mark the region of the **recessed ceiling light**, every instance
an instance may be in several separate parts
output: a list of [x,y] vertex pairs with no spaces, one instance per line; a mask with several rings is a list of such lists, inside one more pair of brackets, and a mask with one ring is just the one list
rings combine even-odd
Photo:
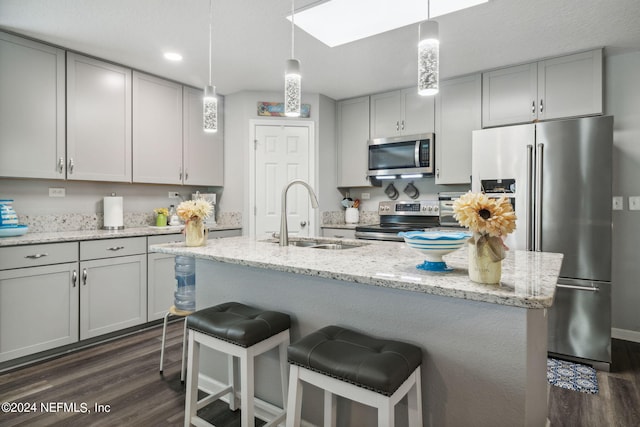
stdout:
[[[330,0],[295,13],[295,22],[297,26],[314,37],[331,47],[337,46],[426,20],[428,16],[426,0]],[[430,11],[430,18],[436,17],[487,2],[489,0],[431,0]],[[286,18],[291,20],[291,15]]]
[[165,52],[164,54],[164,58],[171,61],[181,61],[183,58],[181,54],[173,52]]

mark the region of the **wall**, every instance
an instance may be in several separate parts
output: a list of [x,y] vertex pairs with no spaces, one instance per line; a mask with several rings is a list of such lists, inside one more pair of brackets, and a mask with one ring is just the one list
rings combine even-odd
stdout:
[[[224,193],[219,202],[220,210],[249,212],[250,201],[248,196],[250,187],[248,166],[251,146],[250,135],[250,119],[270,120],[265,116],[257,116],[257,105],[258,101],[279,102],[284,96],[279,92],[244,91],[225,96],[225,181]],[[302,103],[310,104],[310,118],[304,119],[286,118],[292,122],[299,120],[315,122],[316,158],[316,190],[320,206],[319,211],[339,209],[340,193],[336,190],[335,147],[335,101],[323,95],[305,93],[302,99]],[[250,216],[246,214],[243,218],[243,231],[248,232]],[[284,120],[279,117],[273,120]]]
[[[108,196],[113,192],[124,197],[124,212],[147,212],[152,213],[154,208],[161,207],[167,207],[171,204],[177,205],[181,200],[168,198],[168,191],[178,192],[184,199],[190,199],[192,193],[198,190],[202,192],[221,192],[221,188],[193,187],[174,185],[159,185],[55,180],[23,179],[0,178],[0,198],[14,199],[14,208],[19,215],[37,216],[42,215],[54,215],[71,213],[88,214],[103,213],[102,205],[103,197]],[[52,198],[48,196],[50,187],[57,188],[65,188],[67,195],[63,198]]]
[[612,324],[614,337],[640,342],[640,317],[637,312],[640,305],[640,264],[638,260],[637,243],[640,239],[640,211],[629,211],[628,196],[640,196],[640,92],[637,88],[640,71],[640,52],[609,55],[605,62],[605,113],[614,116],[614,154],[613,177],[613,195],[624,196],[624,211],[613,211],[613,249]]

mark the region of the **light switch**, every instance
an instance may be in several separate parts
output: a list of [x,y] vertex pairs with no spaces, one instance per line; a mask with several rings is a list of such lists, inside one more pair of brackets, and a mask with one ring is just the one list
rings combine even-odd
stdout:
[[614,196],[612,202],[612,210],[623,210],[623,197],[621,196]]
[[640,210],[640,196],[630,196],[629,199],[629,210]]

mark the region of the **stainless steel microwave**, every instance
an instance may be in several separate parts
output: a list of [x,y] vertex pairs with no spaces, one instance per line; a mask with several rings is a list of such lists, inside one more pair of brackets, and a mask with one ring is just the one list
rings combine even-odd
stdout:
[[433,175],[435,170],[434,164],[435,152],[435,138],[433,133],[373,139],[368,142],[368,175],[379,179],[404,177],[406,178]]

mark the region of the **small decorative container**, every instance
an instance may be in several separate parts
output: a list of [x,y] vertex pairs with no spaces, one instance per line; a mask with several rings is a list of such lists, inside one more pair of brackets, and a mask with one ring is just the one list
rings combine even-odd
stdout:
[[206,245],[208,232],[205,228],[203,220],[198,218],[199,219],[192,219],[186,222],[184,230],[185,234],[185,242],[186,246],[194,247]]
[[397,233],[399,236],[404,238],[406,244],[413,249],[421,252],[426,259],[423,263],[416,266],[417,269],[435,272],[443,272],[452,270],[443,260],[443,256],[464,246],[465,243],[471,234],[467,232],[452,232],[430,231],[410,231]]
[[350,224],[357,224],[359,221],[359,210],[356,208],[346,208],[345,213],[345,223]]
[[157,214],[156,221],[156,226],[160,227],[164,227],[167,226],[167,216],[163,214],[159,213],[161,214]]
[[500,284],[502,261],[493,261],[489,254],[489,244],[484,244],[479,247],[475,244],[468,244],[469,262],[469,277],[472,281],[483,284]]

